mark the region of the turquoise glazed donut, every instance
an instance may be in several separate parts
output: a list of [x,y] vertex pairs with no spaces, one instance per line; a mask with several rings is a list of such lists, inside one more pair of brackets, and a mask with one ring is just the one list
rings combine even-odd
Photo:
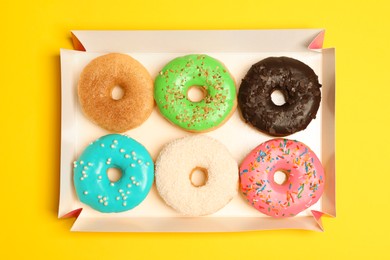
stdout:
[[[74,162],[74,183],[77,195],[80,201],[103,213],[121,212],[129,210],[135,207],[143,201],[149,192],[154,180],[154,166],[152,158],[144,146],[128,136],[117,134],[111,134],[102,137],[91,143],[83,152],[77,161]],[[122,176],[117,182],[111,182],[107,174],[108,168],[116,168],[121,170]]]

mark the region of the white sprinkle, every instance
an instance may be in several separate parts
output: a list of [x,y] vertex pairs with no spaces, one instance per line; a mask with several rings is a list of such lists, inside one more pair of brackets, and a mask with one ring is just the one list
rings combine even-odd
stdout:
[[120,149],[120,152],[123,153],[126,151],[124,149]]
[[121,189],[118,190],[120,194],[121,193],[124,191]]
[[106,161],[106,164],[110,164],[111,162],[110,161]]
[[96,196],[100,199],[103,197],[100,195]]
[[125,196],[124,195],[123,200],[127,200],[127,198],[129,197]]
[[86,174],[84,174],[83,177],[86,178],[89,176]]
[[88,191],[84,191],[84,195],[87,195],[88,193]]
[[138,182],[137,181],[136,186],[139,186],[141,184]]
[[100,198],[99,203],[103,203],[103,200],[101,199]]
[[109,147],[114,148],[115,148],[115,145],[113,144]]
[[116,200],[120,200],[120,197],[118,196],[117,195]]
[[135,180],[135,177],[133,176],[129,178],[132,180]]
[[115,184],[114,183],[110,183],[111,186],[115,186]]
[[137,160],[137,157],[133,157],[133,160]]
[[74,168],[77,168],[77,164],[74,164]]
[[125,155],[124,157],[126,158],[130,158],[130,155],[126,154]]
[[86,174],[86,172],[84,171],[82,171],[82,174]]
[[117,140],[113,140],[113,143],[117,144],[119,142]]
[[133,151],[131,154],[134,156],[137,154]]
[[102,178],[102,176],[98,176],[98,179],[101,180]]
[[129,165],[132,167],[135,167],[135,164],[133,163]]
[[80,161],[80,164],[84,164],[84,162],[82,161]]
[[93,164],[89,162],[88,165],[89,166],[93,166]]
[[106,201],[107,199],[107,197],[103,197],[103,200]]
[[108,204],[108,202],[104,202],[104,206],[107,206]]
[[104,147],[105,145],[103,143],[99,146]]
[[111,158],[106,159],[109,161],[110,161],[113,159]]
[[125,193],[121,193],[121,196],[124,197],[125,195]]
[[130,194],[130,191],[127,191],[126,193],[127,195]]
[[122,205],[125,206],[128,204],[125,202],[124,201]]
[[132,183],[135,184],[136,184],[136,181],[134,179]]
[[133,186],[130,184],[128,184],[127,187],[130,188]]
[[143,162],[140,160],[138,160],[138,163],[141,164]]
[[82,177],[79,179],[82,181],[85,179]]
[[85,165],[83,169],[86,170],[89,168],[86,166]]
[[148,162],[146,162],[146,166],[149,166],[151,164]]

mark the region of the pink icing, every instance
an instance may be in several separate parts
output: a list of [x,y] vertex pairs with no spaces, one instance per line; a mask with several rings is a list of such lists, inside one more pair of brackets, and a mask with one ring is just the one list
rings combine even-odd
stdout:
[[[276,138],[263,143],[250,152],[240,165],[240,188],[249,203],[258,210],[267,215],[278,218],[294,216],[317,202],[323,193],[325,176],[323,168],[320,161],[312,150],[304,144],[300,142],[281,138]],[[276,171],[283,171],[286,175],[286,179],[284,183],[278,185],[274,180],[274,175]]]

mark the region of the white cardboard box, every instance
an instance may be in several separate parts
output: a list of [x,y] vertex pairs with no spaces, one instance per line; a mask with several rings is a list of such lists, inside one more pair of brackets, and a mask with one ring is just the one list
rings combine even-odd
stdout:
[[[77,217],[71,231],[146,232],[224,232],[271,229],[294,229],[323,230],[320,217],[324,214],[335,216],[335,49],[322,49],[324,30],[269,30],[183,31],[72,31],[72,39],[76,50],[61,50],[62,117],[61,152],[61,177],[59,217]],[[326,177],[325,191],[319,202],[294,217],[281,219],[276,219],[263,215],[248,204],[240,193],[225,207],[212,215],[201,217],[183,217],[165,204],[153,186],[146,199],[137,207],[127,212],[106,214],[95,211],[78,200],[73,185],[73,172],[72,163],[89,143],[109,132],[90,122],[82,113],[77,98],[77,85],[80,74],[85,65],[94,58],[110,52],[126,53],[138,60],[146,67],[154,78],[166,63],[175,57],[195,53],[208,54],[224,63],[236,80],[237,89],[250,66],[264,58],[272,56],[288,56],[300,60],[308,65],[316,72],[322,85],[322,100],[317,116],[305,130],[286,137],[304,142],[318,155],[324,165]],[[272,138],[257,131],[243,122],[237,109],[232,117],[221,127],[205,134],[217,139],[226,145],[238,163],[257,145]],[[148,120],[138,128],[125,133],[143,144],[155,160],[163,145],[174,139],[192,134],[170,124],[160,115],[156,107]]]

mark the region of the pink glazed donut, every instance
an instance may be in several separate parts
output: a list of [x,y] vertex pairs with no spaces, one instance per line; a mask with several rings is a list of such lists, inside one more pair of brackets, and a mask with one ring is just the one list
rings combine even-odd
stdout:
[[[240,188],[249,203],[258,210],[267,215],[277,218],[294,216],[317,202],[323,193],[325,176],[323,168],[320,161],[312,150],[301,142],[279,138],[267,141],[261,144],[249,153],[240,166]],[[275,183],[274,176],[276,172],[283,172],[286,177],[285,181],[281,184]]]

